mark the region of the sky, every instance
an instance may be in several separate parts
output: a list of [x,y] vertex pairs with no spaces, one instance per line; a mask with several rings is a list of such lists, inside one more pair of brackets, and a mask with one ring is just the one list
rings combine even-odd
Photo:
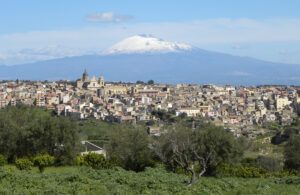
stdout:
[[300,0],[205,0],[154,0],[150,1],[134,0],[104,0],[25,0],[0,0],[0,65],[13,65],[63,57],[99,53],[125,38],[139,34],[150,34],[161,39],[183,43],[208,50],[221,52],[239,56],[247,56],[269,61],[300,64],[300,14],[299,10]]

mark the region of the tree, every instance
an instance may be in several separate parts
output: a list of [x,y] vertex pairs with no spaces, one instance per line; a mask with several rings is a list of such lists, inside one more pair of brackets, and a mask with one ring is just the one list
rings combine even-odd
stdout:
[[172,116],[172,114],[171,113],[166,111],[167,110],[160,109],[158,110],[154,110],[150,113],[153,115],[157,117],[161,120],[165,121],[170,120],[170,119]]
[[149,85],[153,85],[154,84],[154,80],[150,80],[146,83]]
[[54,157],[49,155],[50,154],[42,154],[44,155],[40,155],[36,156],[33,160],[34,162],[34,165],[38,166],[39,170],[41,173],[45,171],[43,170],[48,166],[52,165],[54,162]]
[[136,84],[146,84],[142,81],[138,80],[137,82],[136,80]]
[[0,111],[0,153],[8,157],[8,161],[12,162],[15,157],[19,158],[26,157],[35,156],[41,153],[47,153],[56,157],[56,164],[67,164],[72,162],[75,158],[80,145],[78,134],[77,125],[75,122],[65,117],[60,117],[52,116],[50,112],[38,108],[22,105],[18,105],[15,107],[7,107]]
[[123,125],[118,128],[110,132],[109,137],[109,143],[105,147],[109,158],[111,159],[115,158],[119,159],[120,165],[124,168],[128,170],[143,171],[145,167],[150,165],[150,153],[148,147],[149,142],[149,138],[147,133],[145,127],[139,125],[135,127],[130,125]]
[[[223,128],[212,125],[203,126],[199,129],[193,130],[187,127],[185,123],[180,123],[175,126],[168,128],[168,131],[152,143],[150,147],[155,154],[165,163],[173,163],[178,165],[185,170],[191,173],[190,185],[194,183],[196,174],[198,175],[198,180],[207,171],[210,166],[216,166],[222,162],[234,163],[241,157],[243,153],[233,135],[227,132]],[[196,166],[200,169],[197,172]]]
[[299,135],[295,135],[291,137],[290,136],[289,140],[284,149],[285,164],[285,168],[290,169],[294,169],[300,171],[300,137]]

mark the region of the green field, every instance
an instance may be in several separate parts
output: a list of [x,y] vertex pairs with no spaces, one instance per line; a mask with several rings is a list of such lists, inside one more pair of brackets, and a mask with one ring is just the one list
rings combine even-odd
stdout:
[[189,177],[185,175],[170,173],[158,168],[148,168],[143,172],[138,173],[130,171],[126,171],[120,168],[115,168],[108,170],[96,170],[86,167],[73,166],[71,167],[52,167],[46,168],[45,172],[41,174],[36,168],[31,171],[18,171],[12,164],[1,169],[0,174],[0,194],[131,194],[221,194],[274,194],[300,194],[300,177],[278,178],[269,178],[265,179],[259,178],[254,179],[236,178],[224,178],[220,179],[209,177],[204,177],[197,183],[191,186],[188,186]]

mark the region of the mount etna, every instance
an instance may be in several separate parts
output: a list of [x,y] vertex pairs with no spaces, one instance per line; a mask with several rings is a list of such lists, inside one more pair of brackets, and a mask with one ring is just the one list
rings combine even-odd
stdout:
[[123,40],[109,48],[105,51],[91,55],[75,56],[36,62],[34,63],[9,66],[4,65],[0,66],[0,80],[20,79],[25,80],[62,80],[60,79],[74,80],[79,77],[85,68],[92,75],[98,76],[102,75],[109,81],[123,81],[134,82],[138,80],[147,81],[151,79],[159,83],[187,83],[204,84],[208,83],[219,84],[248,85],[275,84],[296,85],[300,85],[300,65],[269,62],[247,57],[240,57],[222,53],[207,51],[184,44],[166,41],[147,35],[136,35]]

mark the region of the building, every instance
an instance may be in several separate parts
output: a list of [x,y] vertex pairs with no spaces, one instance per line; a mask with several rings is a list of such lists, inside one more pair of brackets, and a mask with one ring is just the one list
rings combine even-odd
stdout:
[[76,87],[80,89],[84,89],[89,90],[96,91],[105,85],[104,81],[104,77],[102,75],[98,80],[94,75],[90,81],[89,78],[86,68],[83,74],[83,75],[83,76],[76,81]]
[[277,111],[279,111],[283,110],[285,106],[290,104],[291,103],[288,98],[289,97],[282,97],[280,96],[276,98],[276,105]]

